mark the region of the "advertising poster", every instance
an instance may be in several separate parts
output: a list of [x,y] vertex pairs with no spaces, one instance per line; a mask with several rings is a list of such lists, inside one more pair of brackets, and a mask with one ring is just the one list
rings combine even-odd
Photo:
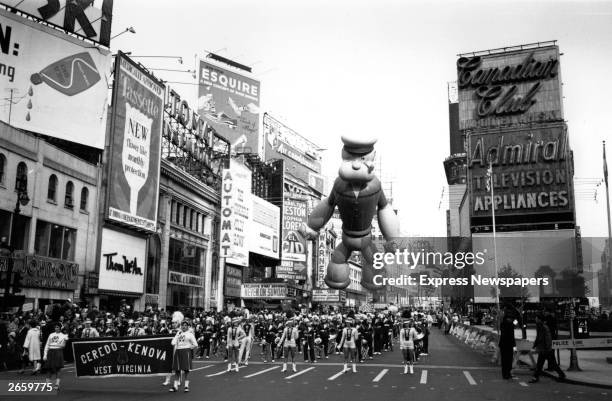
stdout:
[[8,99],[0,107],[0,119],[8,124],[21,129],[101,149],[104,149],[111,56],[109,51],[94,47],[49,27],[33,22],[4,10],[0,9],[0,86],[5,89],[2,95]]
[[73,340],[72,345],[75,366],[76,376],[83,378],[130,377],[165,375],[172,371],[173,354],[172,337],[119,337],[117,338],[101,338],[82,340]]
[[302,224],[307,222],[307,201],[299,199],[289,198],[285,198],[283,208],[282,251],[282,259],[288,261],[305,262],[307,249],[305,238],[298,233],[298,230]]
[[238,163],[230,163],[230,169],[223,169],[222,176],[221,199],[221,218],[220,241],[220,257],[226,258],[226,263],[242,266],[248,266],[249,258],[248,238],[249,232],[248,226],[251,206],[251,171],[246,167]]
[[268,160],[281,158],[285,160],[285,172],[290,174],[294,177],[300,179],[318,193],[322,193],[324,183],[321,174],[321,158],[319,147],[306,139],[282,123],[265,113],[263,117],[263,126],[265,146],[265,159]]
[[280,208],[263,199],[251,194],[252,204],[250,216],[248,233],[249,235],[249,251],[255,253],[277,259],[279,258],[280,246]]
[[256,283],[246,283],[241,285],[241,297],[247,299],[265,298],[266,299],[285,299],[288,295],[288,288],[287,284],[281,283],[262,284]]
[[245,153],[258,153],[259,145],[259,115],[260,93],[260,82],[226,68],[204,61],[200,61],[199,69],[198,112],[215,130],[221,136],[230,142],[232,152]]
[[160,161],[164,91],[164,86],[144,71],[120,52],[116,59],[115,71],[113,111],[111,134],[111,158],[108,191],[108,218],[149,231],[156,231],[158,191],[159,187]]
[[99,276],[99,283],[98,288],[102,290],[120,291],[134,293],[143,293],[144,281],[146,249],[146,239],[103,228],[101,246]]

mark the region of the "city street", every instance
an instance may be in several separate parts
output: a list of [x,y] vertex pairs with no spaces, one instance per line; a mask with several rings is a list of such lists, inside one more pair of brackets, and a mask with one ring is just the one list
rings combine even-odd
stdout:
[[[315,364],[298,363],[298,373],[290,372],[280,373],[281,365],[260,362],[260,357],[255,346],[251,363],[237,372],[225,373],[227,365],[220,361],[196,360],[190,379],[190,393],[169,393],[167,387],[162,386],[163,377],[90,379],[75,379],[73,367],[65,368],[58,400],[115,400],[119,399],[142,400],[167,399],[178,397],[183,399],[236,400],[331,400],[348,399],[355,400],[398,399],[415,398],[419,400],[541,400],[552,396],[556,399],[589,400],[609,400],[612,391],[604,389],[560,383],[543,376],[538,384],[529,384],[530,372],[526,368],[514,372],[518,379],[507,381],[502,379],[499,369],[492,365],[482,356],[470,350],[451,336],[444,336],[434,327],[430,339],[430,355],[421,357],[415,368],[414,375],[404,375],[400,362],[400,350],[385,353],[363,364],[358,364],[358,373],[340,373],[342,366],[341,356],[334,356]],[[13,372],[1,374],[0,379],[6,380],[33,379],[28,375],[22,376]]]

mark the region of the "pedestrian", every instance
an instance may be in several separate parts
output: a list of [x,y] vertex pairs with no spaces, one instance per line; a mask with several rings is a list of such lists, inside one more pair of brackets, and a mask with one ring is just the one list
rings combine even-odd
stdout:
[[33,364],[33,369],[31,374],[34,375],[40,372],[41,366],[40,359],[41,361],[41,332],[38,326],[38,322],[33,319],[30,322],[30,328],[27,333],[23,346],[24,349],[27,354],[29,359]]
[[92,322],[91,319],[87,318],[84,323],[85,326],[81,333],[81,338],[96,338],[100,336],[98,331],[97,330],[97,329],[91,327]]
[[244,339],[246,335],[243,329],[239,326],[240,318],[236,317],[232,321],[232,327],[228,330],[227,335],[227,341],[226,345],[229,355],[228,372],[230,372],[232,368],[232,361],[234,361],[235,367],[235,371],[238,372],[239,370],[239,358],[240,342]]
[[412,320],[407,320],[403,322],[403,327],[400,331],[400,349],[402,353],[404,366],[404,374],[408,374],[408,369],[410,370],[410,374],[414,373],[413,369],[413,365],[415,360],[415,344],[414,344],[417,333]]
[[47,382],[50,382],[54,375],[56,380],[54,388],[59,391],[60,381],[60,371],[64,364],[63,352],[69,337],[61,331],[61,323],[54,323],[54,333],[50,334],[45,345],[43,358],[47,372]]
[[344,366],[343,371],[346,372],[348,371],[348,366],[349,360],[352,364],[352,369],[353,373],[357,373],[356,366],[356,345],[358,340],[359,334],[357,329],[353,328],[353,318],[346,318],[346,326],[343,330],[339,348],[343,349],[344,357]]
[[548,361],[549,366],[558,373],[559,377],[558,380],[563,381],[566,377],[565,373],[561,370],[556,361],[552,347],[552,336],[549,328],[545,323],[545,318],[543,314],[539,313],[536,316],[536,327],[537,329],[536,338],[534,342],[532,352],[537,352],[538,356],[535,370],[533,378],[530,381],[530,383],[537,383],[542,372],[543,366],[545,361]]
[[514,333],[514,325],[507,309],[503,313],[503,319],[500,326],[500,333],[499,346],[501,359],[502,379],[511,379],[512,377],[511,371],[514,357],[514,353],[516,350],[516,343]]
[[305,319],[306,327],[302,335],[302,342],[305,362],[309,362],[314,363],[316,362],[314,347],[315,337],[316,333],[309,319]]
[[287,362],[290,355],[292,366],[292,371],[297,372],[295,360],[296,348],[296,343],[298,339],[299,334],[298,330],[294,326],[294,321],[291,319],[286,322],[286,326],[283,332],[280,340],[280,344],[282,344],[284,356],[284,360],[283,365],[281,372],[285,372],[287,369]]
[[177,392],[182,380],[184,384],[184,392],[189,392],[189,381],[187,378],[192,366],[193,351],[198,345],[194,333],[190,330],[190,325],[187,320],[183,320],[181,324],[181,329],[175,336],[172,341],[172,345],[176,348],[173,355],[173,370],[176,374],[176,378],[174,381],[174,385],[168,390],[171,392]]

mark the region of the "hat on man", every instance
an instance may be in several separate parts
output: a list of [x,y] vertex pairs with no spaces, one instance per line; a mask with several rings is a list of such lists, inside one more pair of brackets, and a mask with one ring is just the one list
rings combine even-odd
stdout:
[[352,155],[361,156],[369,153],[374,150],[374,144],[378,141],[373,138],[362,138],[350,137],[342,135],[341,138],[344,144],[343,150]]

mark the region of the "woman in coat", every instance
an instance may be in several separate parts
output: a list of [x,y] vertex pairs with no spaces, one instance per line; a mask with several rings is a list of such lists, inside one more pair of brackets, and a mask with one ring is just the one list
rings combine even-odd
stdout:
[[27,333],[26,338],[23,345],[24,351],[27,352],[29,360],[33,363],[33,368],[32,375],[34,375],[40,371],[41,367],[40,359],[41,361],[41,333],[36,320],[32,320],[30,323],[30,328]]

